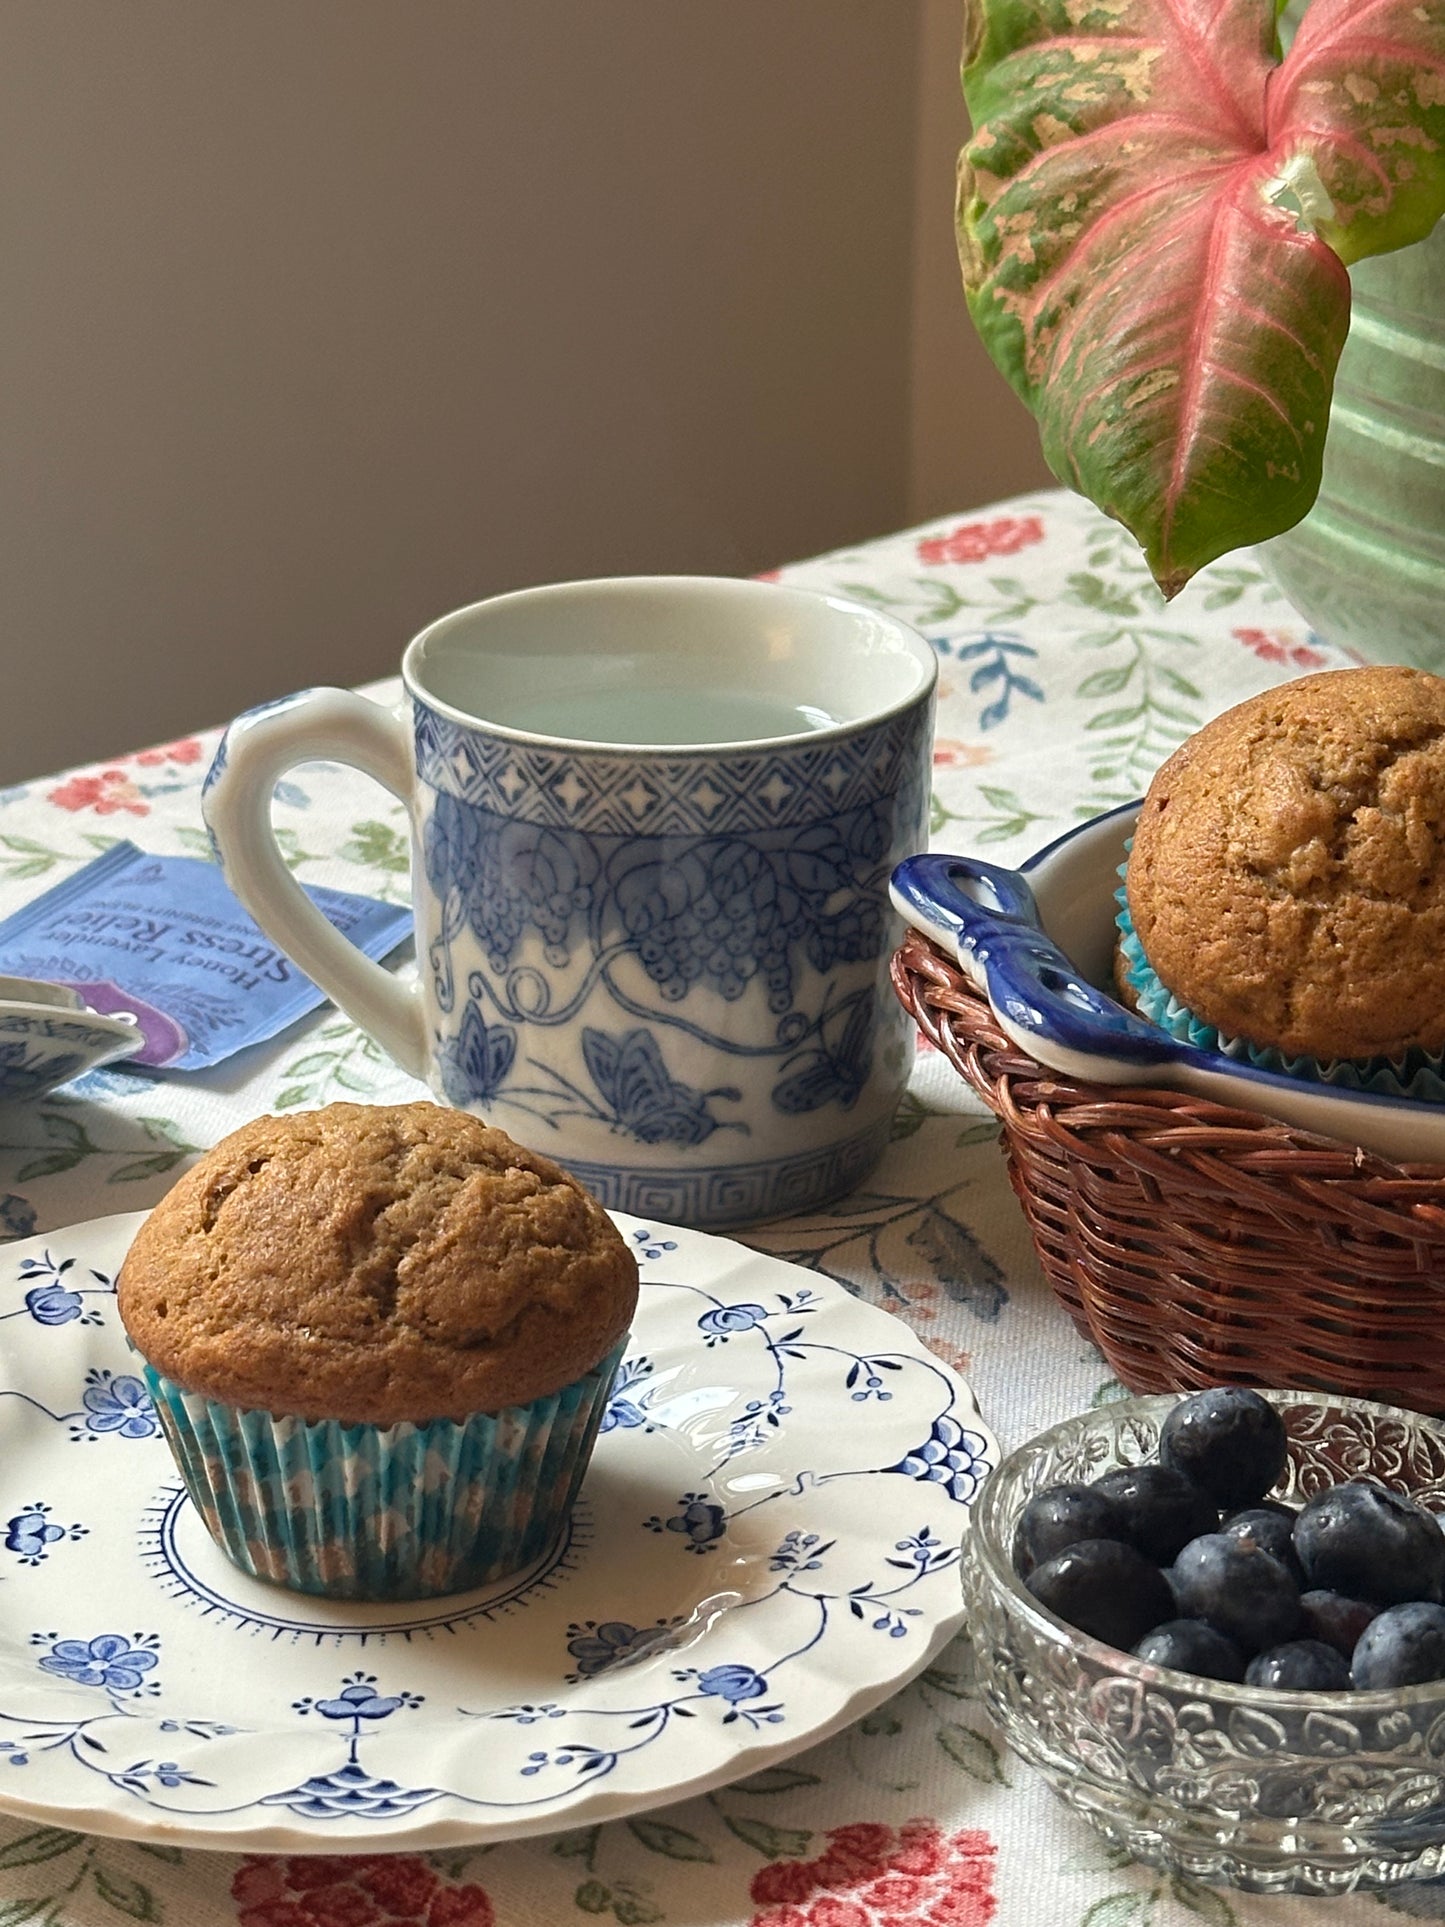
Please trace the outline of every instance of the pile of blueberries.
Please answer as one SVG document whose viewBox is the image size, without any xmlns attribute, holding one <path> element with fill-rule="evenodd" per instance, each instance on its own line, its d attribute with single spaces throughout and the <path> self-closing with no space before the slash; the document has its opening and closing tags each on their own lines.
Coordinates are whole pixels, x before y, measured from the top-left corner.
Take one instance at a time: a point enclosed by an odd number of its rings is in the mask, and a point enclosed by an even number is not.
<svg viewBox="0 0 1445 1927">
<path fill-rule="evenodd" d="M 1161 1429 L 1158 1461 L 1114 1470 L 1090 1484 L 1057 1484 L 1033 1495 L 1019 1517 L 1015 1565 L 1029 1592 L 1061 1621 L 1124 1652 L 1195 1675 L 1263 1687 L 1324 1692 L 1392 1688 L 1445 1678 L 1445 1532 L 1435 1514 L 1372 1481 L 1350 1480 L 1319 1492 L 1298 1511 L 1266 1497 L 1286 1465 L 1286 1434 L 1279 1412 L 1255 1391 L 1231 1386 L 1200 1393 L 1177 1404 Z"/>
</svg>

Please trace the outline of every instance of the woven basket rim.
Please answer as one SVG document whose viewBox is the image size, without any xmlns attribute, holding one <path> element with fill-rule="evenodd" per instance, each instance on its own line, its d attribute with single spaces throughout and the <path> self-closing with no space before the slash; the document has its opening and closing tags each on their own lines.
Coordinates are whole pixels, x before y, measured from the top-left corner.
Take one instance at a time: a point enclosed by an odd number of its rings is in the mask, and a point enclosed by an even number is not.
<svg viewBox="0 0 1445 1927">
<path fill-rule="evenodd" d="M 895 988 L 931 1043 L 939 1047 L 940 1039 L 902 986 L 909 970 L 922 973 L 952 1000 L 961 1000 L 953 1013 L 972 1037 L 998 1060 L 1001 1083 L 1024 1081 L 1032 1087 L 1029 1100 L 1066 1108 L 1081 1127 L 1126 1129 L 1133 1140 L 1164 1150 L 1209 1143 L 1238 1152 L 1237 1139 L 1247 1138 L 1265 1161 L 1272 1163 L 1284 1153 L 1334 1169 L 1344 1160 L 1357 1177 L 1417 1184 L 1422 1180 L 1445 1180 L 1445 1163 L 1396 1161 L 1341 1140 L 1328 1138 L 1266 1115 L 1179 1090 L 1144 1084 L 1111 1084 L 1077 1078 L 1046 1066 L 1001 1028 L 986 995 L 948 953 L 921 932 L 909 929 L 893 960 Z M 1001 1115 L 1000 1104 L 965 1070 L 957 1066 L 995 1115 Z"/>
</svg>

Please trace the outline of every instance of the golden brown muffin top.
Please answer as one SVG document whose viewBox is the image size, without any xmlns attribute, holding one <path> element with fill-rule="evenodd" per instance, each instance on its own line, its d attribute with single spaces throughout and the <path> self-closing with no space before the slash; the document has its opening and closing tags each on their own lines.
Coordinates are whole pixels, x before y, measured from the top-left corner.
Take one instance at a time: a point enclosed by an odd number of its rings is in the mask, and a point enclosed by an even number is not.
<svg viewBox="0 0 1445 1927">
<path fill-rule="evenodd" d="M 177 1183 L 138 1232 L 116 1281 L 122 1323 L 142 1355 L 181 1386 L 244 1409 L 383 1425 L 492 1411 L 554 1393 L 598 1363 L 628 1329 L 637 1299 L 637 1262 L 600 1205 L 561 1168 L 465 1113 L 423 1102 L 392 1106 L 335 1104 L 316 1112 L 258 1118 L 225 1138 Z"/>
<path fill-rule="evenodd" d="M 1383 666 L 1319 673 L 1255 697 L 1219 716 L 1192 737 L 1158 770 L 1139 820 L 1126 874 L 1129 909 L 1145 953 L 1157 977 L 1191 1010 L 1228 1035 L 1319 1059 L 1396 1055 L 1414 1045 L 1433 1052 L 1445 1047 L 1445 680 L 1419 670 Z"/>
</svg>

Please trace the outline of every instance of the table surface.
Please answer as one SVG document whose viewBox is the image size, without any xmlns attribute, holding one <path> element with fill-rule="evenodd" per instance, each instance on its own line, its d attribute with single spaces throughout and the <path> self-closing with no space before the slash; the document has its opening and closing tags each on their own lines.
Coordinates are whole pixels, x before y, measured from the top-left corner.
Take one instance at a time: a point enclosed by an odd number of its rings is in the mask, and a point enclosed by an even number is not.
<svg viewBox="0 0 1445 1927">
<path fill-rule="evenodd" d="M 181 1927 L 539 1927 L 589 1919 L 699 1927 L 1124 1927 L 1385 1921 L 1389 1913 L 1445 1922 L 1445 1882 L 1335 1902 L 1257 1899 L 1204 1888 L 1121 1860 L 1012 1759 L 970 1693 L 957 1646 L 887 1705 L 748 1791 L 728 1789 L 668 1810 L 665 1830 L 626 1823 L 476 1852 L 310 1861 L 140 1848 L 0 1818 L 0 1926 L 95 1927 L 128 1919 Z M 933 844 L 1013 863 L 1086 816 L 1140 793 L 1163 756 L 1210 715 L 1258 689 L 1346 659 L 1313 638 L 1246 557 L 1216 565 L 1166 608 L 1128 537 L 1078 498 L 1054 491 L 997 505 L 779 570 L 780 580 L 873 601 L 920 628 L 941 654 Z M 937 1353 L 968 1376 L 1003 1446 L 1119 1390 L 1044 1285 L 1006 1179 L 994 1127 L 939 1056 L 921 1054 L 889 1154 L 862 1193 L 808 1220 L 771 1225 L 745 1241 L 826 1273 L 904 1318 Z M 0 1112 L 0 1224 L 13 1237 L 155 1202 L 192 1154 L 253 1115 L 350 1097 L 393 1102 L 423 1093 L 329 1006 L 302 1026 L 206 1075 L 160 1082 L 104 1071 L 38 1104 Z M 204 735 L 0 793 L 0 915 L 58 881 L 119 835 L 159 853 L 208 854 L 198 796 L 215 735 Z M 304 880 L 407 900 L 407 833 L 402 807 L 353 772 L 316 764 L 285 785 L 276 814 L 288 860 Z"/>
</svg>

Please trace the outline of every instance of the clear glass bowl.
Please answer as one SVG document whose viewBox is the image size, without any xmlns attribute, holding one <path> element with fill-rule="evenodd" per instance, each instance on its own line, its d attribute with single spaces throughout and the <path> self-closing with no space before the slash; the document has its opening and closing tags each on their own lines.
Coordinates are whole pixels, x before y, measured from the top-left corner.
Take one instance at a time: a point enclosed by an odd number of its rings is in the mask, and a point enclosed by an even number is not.
<svg viewBox="0 0 1445 1927">
<path fill-rule="evenodd" d="M 1445 1873 L 1445 1681 L 1394 1691 L 1354 1694 L 1289 1693 L 1204 1680 L 1135 1659 L 1060 1624 L 1034 1601 L 1014 1572 L 1011 1553 L 1018 1518 L 1030 1495 L 1051 1483 L 1085 1480 L 1154 1457 L 1160 1426 L 1179 1398 L 1167 1395 L 1111 1403 L 1040 1434 L 1003 1460 L 974 1507 L 963 1584 L 980 1694 L 1017 1752 L 1108 1839 L 1143 1861 L 1255 1892 L 1335 1894 Z M 1445 1511 L 1445 1421 L 1326 1393 L 1268 1392 L 1289 1432 L 1289 1463 L 1274 1495 L 1296 1503 L 1341 1479 L 1367 1477 Z"/>
</svg>

